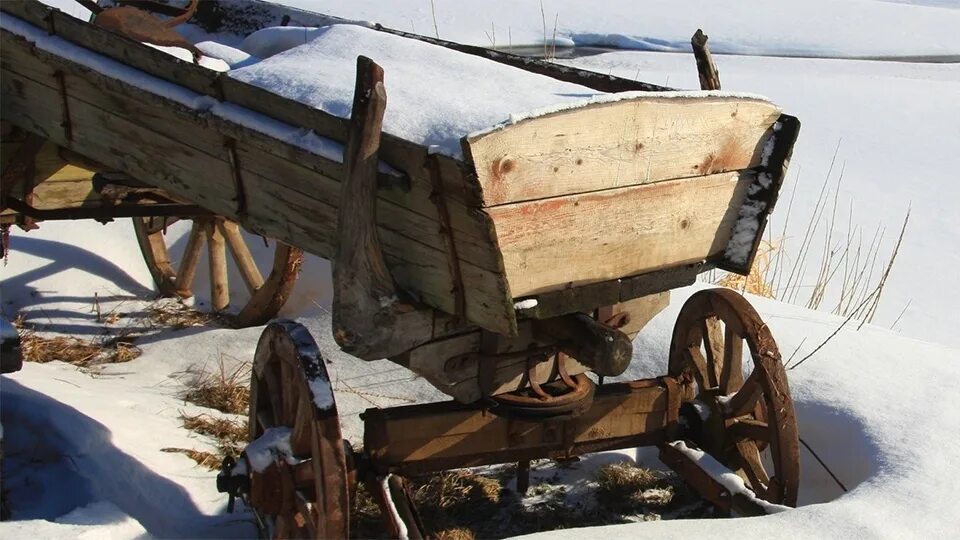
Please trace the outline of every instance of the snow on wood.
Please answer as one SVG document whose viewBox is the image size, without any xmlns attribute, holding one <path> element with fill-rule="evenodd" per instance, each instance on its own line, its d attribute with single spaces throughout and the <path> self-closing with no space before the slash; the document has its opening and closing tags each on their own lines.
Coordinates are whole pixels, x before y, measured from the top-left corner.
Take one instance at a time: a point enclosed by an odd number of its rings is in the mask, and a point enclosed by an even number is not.
<svg viewBox="0 0 960 540">
<path fill-rule="evenodd" d="M 262 60 L 256 64 L 230 72 L 231 77 L 247 82 L 343 118 L 349 118 L 353 96 L 356 56 L 368 56 L 384 68 L 388 102 L 383 124 L 384 131 L 425 146 L 435 145 L 443 154 L 461 158 L 460 139 L 467 134 L 504 122 L 513 114 L 560 103 L 582 103 L 599 93 L 582 86 L 558 81 L 436 46 L 352 25 L 335 25 L 314 30 L 312 41 Z"/>
</svg>

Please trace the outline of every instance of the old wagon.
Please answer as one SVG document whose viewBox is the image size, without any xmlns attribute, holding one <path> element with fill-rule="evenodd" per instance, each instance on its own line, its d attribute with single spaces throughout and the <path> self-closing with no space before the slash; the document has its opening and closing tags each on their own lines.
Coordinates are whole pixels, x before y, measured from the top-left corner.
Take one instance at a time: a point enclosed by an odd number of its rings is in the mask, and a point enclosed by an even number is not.
<svg viewBox="0 0 960 540">
<path fill-rule="evenodd" d="M 334 261 L 333 335 L 344 350 L 362 359 L 388 358 L 422 376 L 453 401 L 366 411 L 364 446 L 355 450 L 342 441 L 333 391 L 317 346 L 303 327 L 286 320 L 267 325 L 257 349 L 251 385 L 251 446 L 219 478 L 221 489 L 249 501 L 273 536 L 345 537 L 349 495 L 358 480 L 376 487 L 391 532 L 397 536 L 422 534 L 401 475 L 515 461 L 522 477 L 529 460 L 643 445 L 659 445 L 662 459 L 722 510 L 749 516 L 796 504 L 799 479 L 798 436 L 787 382 L 774 339 L 755 311 L 734 291 L 715 289 L 698 292 L 685 304 L 676 323 L 667 375 L 643 381 L 602 383 L 624 372 L 632 359 L 632 337 L 668 303 L 669 290 L 692 283 L 699 273 L 715 268 L 747 274 L 781 185 L 800 123 L 758 96 L 718 92 L 684 92 L 260 2 L 202 2 L 191 23 L 209 33 L 231 31 L 258 47 L 261 58 L 239 49 L 222 54 L 231 69 L 218 71 L 27 0 L 2 2 L 3 223 L 30 227 L 36 220 L 133 217 L 144 255 L 162 292 L 189 296 L 203 245 L 208 247 L 214 309 L 228 307 L 226 272 L 228 248 L 251 295 L 237 316 L 241 324 L 264 324 L 289 295 L 303 250 Z M 262 273 L 246 249 L 239 227 L 277 240 L 274 265 Z M 171 220 L 194 220 L 183 256 L 177 262 L 166 249 L 163 232 Z M 178 11 L 165 3 L 125 1 L 175 17 Z M 740 484 L 716 473 L 718 464 L 739 474 Z M 292 34 L 306 36 L 297 47 L 279 46 Z"/>
</svg>

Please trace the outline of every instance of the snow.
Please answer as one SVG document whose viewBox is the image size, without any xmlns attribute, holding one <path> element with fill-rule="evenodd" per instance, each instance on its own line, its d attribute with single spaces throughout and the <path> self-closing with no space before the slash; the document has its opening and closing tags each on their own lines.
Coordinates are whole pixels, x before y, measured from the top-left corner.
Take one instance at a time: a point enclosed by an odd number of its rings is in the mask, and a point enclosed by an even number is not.
<svg viewBox="0 0 960 540">
<path fill-rule="evenodd" d="M 435 145 L 441 153 L 455 157 L 462 157 L 460 140 L 463 136 L 507 121 L 513 114 L 565 103 L 580 105 L 599 93 L 579 85 L 562 82 L 440 47 L 352 25 L 334 25 L 316 30 L 311 41 L 265 59 L 259 63 L 229 72 L 231 77 L 258 86 L 342 118 L 350 118 L 356 75 L 356 60 L 359 55 L 367 56 L 384 68 L 388 103 L 383 122 L 383 131 L 426 146 Z"/>
<path fill-rule="evenodd" d="M 770 503 L 757 497 L 755 493 L 747 486 L 742 478 L 708 454 L 698 449 L 689 447 L 682 441 L 675 441 L 668 444 L 692 460 L 714 480 L 724 487 L 729 493 L 742 495 L 761 507 L 769 514 L 773 514 L 790 510 L 790 507 Z"/>
<path fill-rule="evenodd" d="M 730 239 L 724 253 L 725 258 L 738 265 L 745 265 L 752 251 L 759 228 L 759 218 L 768 205 L 764 202 L 748 200 L 739 208 L 737 220 L 734 224 Z"/>
<path fill-rule="evenodd" d="M 835 56 L 839 57 L 939 55 L 953 57 L 960 55 L 960 47 L 955 38 L 955 29 L 960 27 L 960 10 L 936 7 L 901 5 L 870 0 L 808 0 L 800 2 L 768 2 L 761 0 L 742 0 L 732 3 L 703 0 L 647 0 L 642 5 L 630 0 L 607 0 L 602 5 L 574 0 L 545 0 L 541 3 L 533 1 L 489 0 L 480 3 L 455 0 L 413 1 L 386 4 L 381 0 L 278 0 L 284 4 L 311 11 L 380 23 L 392 28 L 462 42 L 490 47 L 538 45 L 553 39 L 555 21 L 558 46 L 570 41 L 578 46 L 613 46 L 644 50 L 689 52 L 690 35 L 700 26 L 709 35 L 712 52 L 751 55 Z M 949 0 L 931 0 L 925 4 L 950 4 Z"/>
<path fill-rule="evenodd" d="M 398 536 L 399 540 L 407 540 L 408 536 L 408 531 L 403 520 L 400 516 L 393 499 L 389 485 L 389 481 L 392 475 L 388 474 L 381 479 L 380 484 L 383 499 L 387 504 L 390 514 L 392 522 L 398 525 Z"/>
<path fill-rule="evenodd" d="M 244 454 L 254 472 L 263 472 L 278 459 L 283 459 L 292 465 L 297 464 L 291 448 L 290 439 L 292 432 L 290 427 L 275 427 L 266 429 L 263 434 L 245 447 Z"/>
<path fill-rule="evenodd" d="M 514 309 L 517 310 L 532 309 L 538 305 L 538 300 L 535 298 L 529 298 L 531 299 L 526 299 L 518 301 L 514 305 Z"/>
</svg>

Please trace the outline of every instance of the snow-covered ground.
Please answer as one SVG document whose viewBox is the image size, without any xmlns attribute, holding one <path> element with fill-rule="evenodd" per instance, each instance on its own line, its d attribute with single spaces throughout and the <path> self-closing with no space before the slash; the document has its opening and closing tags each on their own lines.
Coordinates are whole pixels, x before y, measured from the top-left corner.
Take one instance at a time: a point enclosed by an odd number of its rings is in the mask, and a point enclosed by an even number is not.
<svg viewBox="0 0 960 540">
<path fill-rule="evenodd" d="M 545 35 L 580 46 L 605 44 L 640 49 L 578 58 L 569 62 L 589 69 L 681 88 L 698 87 L 692 56 L 652 51 L 684 50 L 693 30 L 704 27 L 714 51 L 738 54 L 716 56 L 724 89 L 764 93 L 804 122 L 785 191 L 798 187 L 787 241 L 797 243 L 835 152 L 845 168 L 840 194 L 841 208 L 853 201 L 855 224 L 871 232 L 880 222 L 888 227 L 888 247 L 908 205 L 913 209 L 906 239 L 884 293 L 875 327 L 848 325 L 803 365 L 788 372 L 803 437 L 851 491 L 843 495 L 806 450 L 802 450 L 801 508 L 762 518 L 629 524 L 589 533 L 615 538 L 762 535 L 776 537 L 950 537 L 960 528 L 954 485 L 960 453 L 956 440 L 960 417 L 960 336 L 954 330 L 960 291 L 948 272 L 960 264 L 960 224 L 948 205 L 960 198 L 956 175 L 944 162 L 960 150 L 960 65 L 782 57 L 787 56 L 956 58 L 960 53 L 954 34 L 960 26 L 960 4 L 947 0 L 888 2 L 867 0 L 721 4 L 714 2 L 606 2 L 543 1 L 504 2 L 421 1 L 416 2 L 285 0 L 289 4 L 427 34 L 444 38 L 484 45 L 539 44 Z M 1 269 L 3 314 L 24 313 L 28 322 L 57 332 L 89 338 L 103 331 L 94 311 L 95 294 L 102 313 L 125 313 L 113 327 L 128 327 L 146 334 L 135 343 L 144 353 L 136 360 L 85 373 L 65 363 L 27 364 L 21 372 L 0 378 L 0 412 L 5 430 L 3 484 L 15 495 L 15 521 L 0 524 L 2 537 L 215 537 L 256 535 L 246 517 L 224 514 L 226 499 L 215 491 L 213 475 L 180 454 L 161 452 L 165 447 L 206 448 L 210 443 L 182 429 L 179 414 L 217 413 L 186 403 L 180 397 L 189 369 L 250 361 L 261 329 L 148 329 L 139 316 L 153 288 L 128 223 L 44 223 L 39 231 L 13 234 L 9 264 Z M 362 432 L 357 415 L 366 408 L 440 399 L 441 395 L 405 369 L 386 362 L 361 362 L 338 351 L 329 334 L 329 264 L 311 257 L 285 314 L 307 325 L 329 360 L 346 437 L 357 440 Z M 805 356 L 839 327 L 844 319 L 772 301 L 752 298 L 786 355 Z M 646 328 L 634 343 L 637 358 L 627 375 L 639 378 L 663 374 L 675 314 L 693 288 L 675 292 L 672 305 Z M 651 453 L 640 451 L 599 459 L 633 459 L 650 465 Z M 584 536 L 582 531 L 545 533 L 549 536 Z M 71 0 L 54 1 L 80 16 Z M 895 331 L 887 329 L 910 302 Z M 846 211 L 837 226 L 846 232 Z M 774 218 L 783 218 L 784 199 Z"/>
</svg>

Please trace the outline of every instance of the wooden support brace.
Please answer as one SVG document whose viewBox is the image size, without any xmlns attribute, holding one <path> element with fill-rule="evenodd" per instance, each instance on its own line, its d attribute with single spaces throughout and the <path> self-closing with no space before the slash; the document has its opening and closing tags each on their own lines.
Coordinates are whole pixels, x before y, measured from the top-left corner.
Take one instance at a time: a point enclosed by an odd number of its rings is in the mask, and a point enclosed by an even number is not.
<svg viewBox="0 0 960 540">
<path fill-rule="evenodd" d="M 368 58 L 361 56 L 357 60 L 357 77 L 348 139 L 345 154 L 346 177 L 342 184 L 338 221 L 338 243 L 334 264 L 333 330 L 335 339 L 344 351 L 363 359 L 371 360 L 395 356 L 431 339 L 433 332 L 433 311 L 401 299 L 384 260 L 377 231 L 376 196 L 378 161 L 382 122 L 386 101 L 382 68 Z"/>
<path fill-rule="evenodd" d="M 701 29 L 698 29 L 691 39 L 692 46 L 697 65 L 700 83 L 702 90 L 720 90 L 721 88 L 718 71 L 713 61 L 712 56 L 707 45 L 708 36 L 703 33 Z"/>
<path fill-rule="evenodd" d="M 603 376 L 616 376 L 624 373 L 632 358 L 632 344 L 630 338 L 620 331 L 597 321 L 582 312 L 558 317 L 534 321 L 534 335 L 545 341 L 556 341 L 561 351 L 589 367 L 596 373 Z"/>
</svg>

